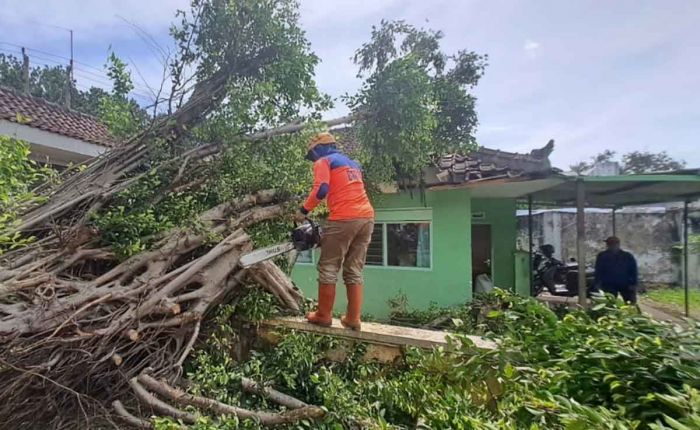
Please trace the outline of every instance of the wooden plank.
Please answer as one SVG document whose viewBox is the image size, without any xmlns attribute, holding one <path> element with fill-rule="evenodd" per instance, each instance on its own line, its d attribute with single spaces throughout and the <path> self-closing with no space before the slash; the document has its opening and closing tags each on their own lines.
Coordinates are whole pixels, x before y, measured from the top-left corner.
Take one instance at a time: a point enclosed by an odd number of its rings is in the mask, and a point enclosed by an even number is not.
<svg viewBox="0 0 700 430">
<path fill-rule="evenodd" d="M 413 346 L 428 349 L 447 346 L 447 337 L 450 333 L 446 332 L 366 322 L 362 322 L 362 331 L 349 330 L 343 327 L 338 319 L 333 319 L 332 327 L 323 327 L 309 323 L 302 317 L 287 317 L 264 321 L 263 326 L 272 327 L 284 327 L 301 331 L 357 340 L 362 342 L 400 346 Z M 496 349 L 496 343 L 478 336 L 467 336 L 479 349 Z"/>
<path fill-rule="evenodd" d="M 556 304 L 570 304 L 568 303 L 578 304 L 578 296 L 573 296 L 569 297 L 565 296 L 555 296 L 545 293 L 544 293 L 536 297 L 538 301 Z"/>
<path fill-rule="evenodd" d="M 537 300 L 551 307 L 558 305 L 564 305 L 569 308 L 574 309 L 579 307 L 579 297 L 577 296 L 570 297 L 562 296 L 554 296 L 544 293 L 536 297 Z"/>
</svg>

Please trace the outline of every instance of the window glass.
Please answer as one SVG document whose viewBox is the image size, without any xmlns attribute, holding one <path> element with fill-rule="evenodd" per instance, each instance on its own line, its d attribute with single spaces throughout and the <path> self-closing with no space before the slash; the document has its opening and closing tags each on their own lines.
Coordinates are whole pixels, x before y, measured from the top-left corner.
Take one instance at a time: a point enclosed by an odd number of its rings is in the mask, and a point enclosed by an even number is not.
<svg viewBox="0 0 700 430">
<path fill-rule="evenodd" d="M 310 250 L 305 250 L 307 251 L 302 251 L 298 253 L 296 263 L 305 263 L 309 264 L 313 263 L 312 251 Z"/>
<path fill-rule="evenodd" d="M 386 224 L 387 232 L 387 266 L 407 267 L 426 268 L 430 268 L 430 223 L 393 223 L 391 224 Z"/>
<path fill-rule="evenodd" d="M 384 265 L 383 250 L 383 224 L 375 224 L 370 244 L 368 248 L 367 256 L 366 261 L 366 265 L 376 266 L 380 266 Z"/>
</svg>

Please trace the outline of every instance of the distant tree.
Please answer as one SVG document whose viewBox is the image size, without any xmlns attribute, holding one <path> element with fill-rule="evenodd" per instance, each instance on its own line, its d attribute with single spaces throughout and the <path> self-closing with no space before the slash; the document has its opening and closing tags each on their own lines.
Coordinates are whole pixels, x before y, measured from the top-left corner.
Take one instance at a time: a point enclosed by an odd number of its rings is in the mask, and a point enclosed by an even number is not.
<svg viewBox="0 0 700 430">
<path fill-rule="evenodd" d="M 22 64 L 17 58 L 11 55 L 0 54 L 0 85 L 21 90 L 23 86 L 22 79 Z"/>
<path fill-rule="evenodd" d="M 592 164 L 600 163 L 604 162 L 613 161 L 616 154 L 616 151 L 608 150 L 607 149 L 593 157 L 592 158 Z"/>
<path fill-rule="evenodd" d="M 622 174 L 634 174 L 676 170 L 685 167 L 686 163 L 682 160 L 675 160 L 665 151 L 656 153 L 645 151 L 634 151 L 622 155 L 620 165 Z M 611 150 L 606 150 L 590 158 L 590 161 L 583 161 L 569 166 L 572 171 L 579 175 L 584 174 L 588 169 L 592 168 L 595 164 L 610 161 L 615 161 L 616 152 Z"/>
<path fill-rule="evenodd" d="M 71 109 L 83 113 L 97 117 L 104 121 L 116 137 L 124 138 L 136 132 L 147 123 L 150 115 L 133 99 L 128 97 L 129 92 L 134 88 L 126 64 L 112 52 L 105 67 L 107 76 L 113 84 L 112 92 L 93 86 L 84 91 L 77 88 L 75 80 L 70 83 L 71 97 Z M 58 66 L 37 66 L 30 69 L 29 74 L 29 94 L 57 104 L 63 103 L 68 77 L 67 67 Z M 22 76 L 22 64 L 21 60 L 11 55 L 0 54 L 0 85 L 22 91 L 24 87 Z"/>
<path fill-rule="evenodd" d="M 32 66 L 29 71 L 29 94 L 57 104 L 63 103 L 68 77 L 68 71 L 66 67 L 60 65 L 52 66 Z M 100 113 L 100 100 L 109 95 L 107 91 L 101 88 L 92 86 L 86 91 L 78 89 L 74 80 L 70 83 L 71 99 L 71 108 L 76 111 L 98 117 Z M 12 55 L 0 54 L 0 85 L 22 91 L 24 87 L 22 76 L 22 60 Z M 113 76 L 108 73 L 108 77 L 117 85 L 121 85 L 115 81 Z M 121 88 L 115 88 L 118 94 L 122 94 Z M 130 100 L 131 104 L 138 107 L 136 101 Z M 127 93 L 121 96 L 127 97 Z"/>
<path fill-rule="evenodd" d="M 682 169 L 687 164 L 682 160 L 676 160 L 669 156 L 666 151 L 655 153 L 644 151 L 634 151 L 623 155 L 622 160 L 622 172 L 626 174 L 643 173 L 667 171 Z"/>
<path fill-rule="evenodd" d="M 36 97 L 42 98 L 52 102 L 60 104 L 63 102 L 68 80 L 68 73 L 67 68 L 60 66 L 45 66 L 30 69 L 29 76 L 29 82 L 30 94 Z M 79 100 L 82 96 L 82 92 L 75 87 L 75 82 L 71 82 L 70 88 L 72 100 Z"/>
<path fill-rule="evenodd" d="M 95 116 L 99 114 L 100 104 L 102 99 L 109 96 L 109 92 L 101 88 L 92 86 L 86 91 L 80 91 L 79 97 L 73 97 L 71 105 L 72 109 L 84 113 Z"/>
<path fill-rule="evenodd" d="M 583 161 L 569 166 L 571 170 L 581 176 L 587 170 L 591 168 L 596 164 L 613 160 L 617 152 L 610 150 L 604 150 L 604 151 L 590 158 L 590 162 Z"/>
<path fill-rule="evenodd" d="M 582 175 L 590 168 L 590 164 L 587 162 L 583 161 L 569 166 L 570 170 L 578 175 Z"/>
<path fill-rule="evenodd" d="M 61 65 L 51 66 L 44 66 L 30 67 L 29 74 L 29 91 L 30 95 L 42 98 L 51 102 L 58 103 L 62 102 L 67 80 L 67 69 Z M 0 85 L 22 91 L 24 87 L 24 83 L 22 77 L 22 61 L 14 56 L 10 55 L 0 54 Z M 82 95 L 76 88 L 74 94 Z"/>
</svg>

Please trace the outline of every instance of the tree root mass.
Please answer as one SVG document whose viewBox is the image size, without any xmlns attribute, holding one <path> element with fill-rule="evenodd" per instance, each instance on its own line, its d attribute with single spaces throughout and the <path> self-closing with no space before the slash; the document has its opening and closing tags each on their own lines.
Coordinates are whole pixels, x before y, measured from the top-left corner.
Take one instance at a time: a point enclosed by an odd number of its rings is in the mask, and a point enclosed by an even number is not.
<svg viewBox="0 0 700 430">
<path fill-rule="evenodd" d="M 192 423 L 197 417 L 172 405 L 194 406 L 202 410 L 257 420 L 264 425 L 273 425 L 320 417 L 321 410 L 286 397 L 281 393 L 260 393 L 290 409 L 286 413 L 250 411 L 188 394 L 164 381 L 176 381 L 181 376 L 183 363 L 192 350 L 202 323 L 215 307 L 236 294 L 248 282 L 255 282 L 278 298 L 282 306 L 298 311 L 301 296 L 283 271 L 272 262 L 266 262 L 248 270 L 241 269 L 237 263 L 241 254 L 253 248 L 245 229 L 256 223 L 278 217 L 284 212 L 273 191 L 263 191 L 211 209 L 199 217 L 206 230 L 216 232 L 224 238 L 214 245 L 208 244 L 204 234 L 175 229 L 164 236 L 154 250 L 141 253 L 121 263 L 108 250 L 91 248 L 86 244 L 69 254 L 61 246 L 50 252 L 45 248 L 35 258 L 27 259 L 18 254 L 4 262 L 3 271 L 6 275 L 0 295 L 0 333 L 2 337 L 0 355 L 0 421 L 11 428 L 30 427 L 38 422 L 47 422 L 56 427 L 77 410 L 88 423 L 93 415 L 113 415 L 125 424 L 140 428 L 150 428 L 151 424 L 143 418 L 155 413 Z M 76 278 L 74 269 L 96 260 L 112 263 L 112 268 L 104 273 L 82 273 Z M 146 414 L 128 410 L 124 405 L 132 404 L 137 399 Z M 253 383 L 248 380 L 242 387 L 252 392 L 259 392 Z M 43 405 L 39 408 L 21 406 L 26 404 Z"/>
</svg>

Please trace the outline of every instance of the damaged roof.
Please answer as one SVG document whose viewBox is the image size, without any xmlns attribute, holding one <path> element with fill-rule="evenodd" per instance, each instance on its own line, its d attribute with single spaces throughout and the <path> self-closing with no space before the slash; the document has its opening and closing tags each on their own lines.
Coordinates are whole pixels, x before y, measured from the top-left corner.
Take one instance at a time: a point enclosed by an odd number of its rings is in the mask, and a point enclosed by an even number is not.
<svg viewBox="0 0 700 430">
<path fill-rule="evenodd" d="M 507 178 L 537 178 L 546 176 L 554 172 L 548 157 L 554 149 L 554 141 L 550 140 L 544 147 L 533 150 L 526 154 L 516 153 L 481 147 L 466 154 L 447 154 L 438 158 L 432 166 L 427 166 L 424 172 L 424 179 L 426 186 L 454 185 Z M 359 142 L 354 128 L 345 126 L 331 130 L 338 142 L 338 147 L 346 153 L 351 154 L 359 149 Z"/>
<path fill-rule="evenodd" d="M 40 98 L 26 95 L 9 88 L 0 86 L 0 120 L 5 120 L 91 143 L 107 147 L 113 147 L 117 141 L 111 136 L 106 125 L 94 117 L 68 109 Z"/>
</svg>

